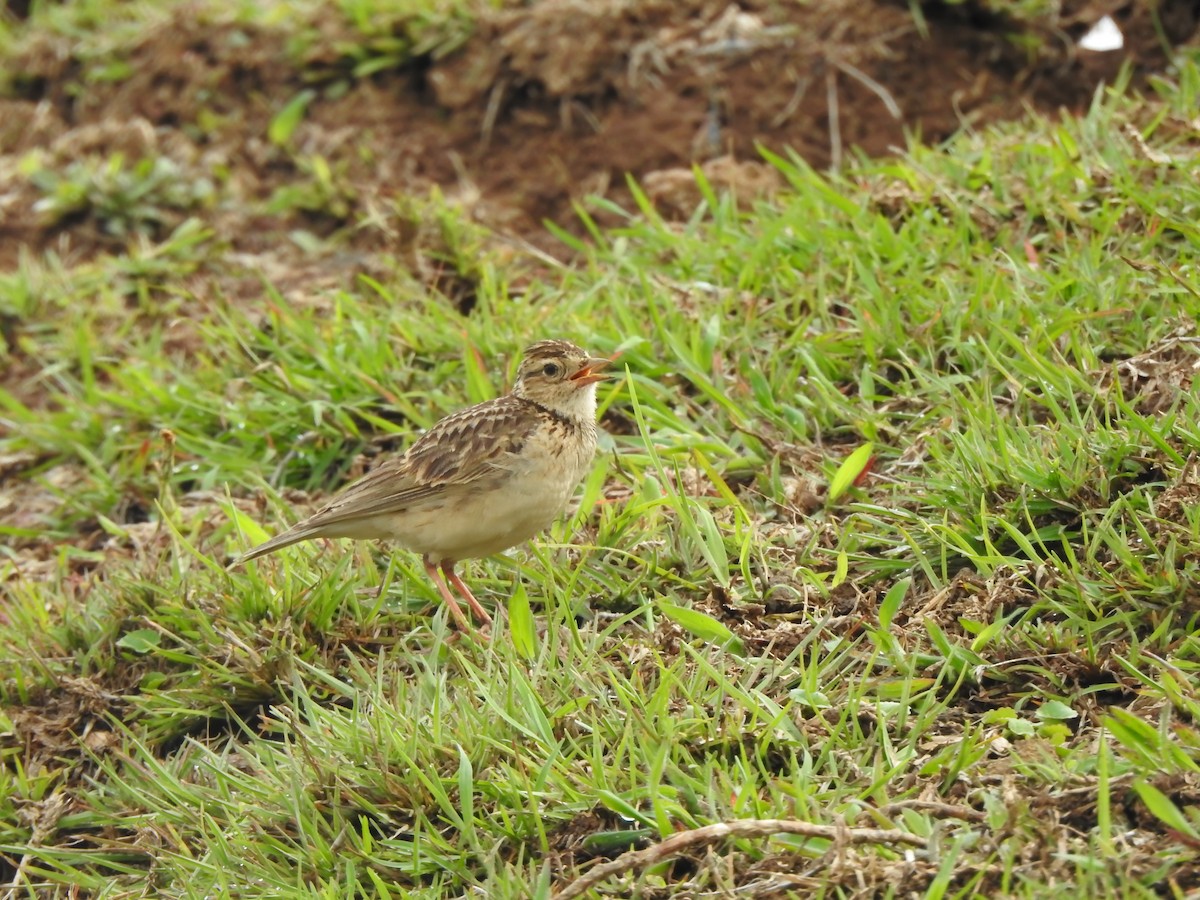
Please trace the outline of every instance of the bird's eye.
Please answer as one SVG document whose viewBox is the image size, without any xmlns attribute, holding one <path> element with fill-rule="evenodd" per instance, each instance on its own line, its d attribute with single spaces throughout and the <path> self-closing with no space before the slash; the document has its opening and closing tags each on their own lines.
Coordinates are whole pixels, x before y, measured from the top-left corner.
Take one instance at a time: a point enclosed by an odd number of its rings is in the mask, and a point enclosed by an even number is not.
<svg viewBox="0 0 1200 900">
<path fill-rule="evenodd" d="M 548 377 L 556 377 L 559 373 L 560 370 L 558 365 L 554 363 L 548 363 L 543 366 L 542 373 Z"/>
</svg>

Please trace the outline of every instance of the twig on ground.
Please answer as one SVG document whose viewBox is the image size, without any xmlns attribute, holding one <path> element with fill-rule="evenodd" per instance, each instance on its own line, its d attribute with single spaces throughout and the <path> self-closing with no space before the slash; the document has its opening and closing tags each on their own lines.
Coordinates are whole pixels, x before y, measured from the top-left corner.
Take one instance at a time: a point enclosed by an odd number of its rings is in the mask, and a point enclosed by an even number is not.
<svg viewBox="0 0 1200 900">
<path fill-rule="evenodd" d="M 578 897 L 610 877 L 629 870 L 651 866 L 694 847 L 710 844 L 731 837 L 738 838 L 763 837 L 783 833 L 826 839 L 848 844 L 872 843 L 909 845 L 924 848 L 928 839 L 906 831 L 824 825 L 795 820 L 767 819 L 748 819 L 710 825 L 676 834 L 651 847 L 629 852 L 595 867 L 552 896 L 553 900 L 568 900 Z"/>
<path fill-rule="evenodd" d="M 842 142 L 840 128 L 840 119 L 836 77 L 836 69 L 831 67 L 826 70 L 826 86 L 830 149 L 831 158 L 830 167 L 833 171 L 840 171 L 842 160 Z"/>
</svg>

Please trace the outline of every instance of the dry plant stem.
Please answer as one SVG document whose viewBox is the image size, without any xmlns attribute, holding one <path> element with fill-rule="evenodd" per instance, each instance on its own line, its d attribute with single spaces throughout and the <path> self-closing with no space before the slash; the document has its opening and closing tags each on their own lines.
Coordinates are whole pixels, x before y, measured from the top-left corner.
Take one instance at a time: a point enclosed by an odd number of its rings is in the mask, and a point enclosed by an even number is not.
<svg viewBox="0 0 1200 900">
<path fill-rule="evenodd" d="M 888 804 L 878 809 L 879 815 L 890 816 L 895 812 L 904 809 L 914 809 L 944 818 L 952 818 L 967 821 L 985 821 L 987 817 L 986 813 L 980 810 L 934 801 L 911 799 Z"/>
<path fill-rule="evenodd" d="M 779 833 L 786 833 L 831 840 L 846 844 L 871 843 L 902 844 L 919 847 L 927 846 L 927 839 L 905 831 L 824 825 L 794 820 L 766 819 L 749 819 L 716 824 L 678 833 L 649 848 L 628 852 L 613 860 L 600 864 L 553 895 L 553 900 L 568 900 L 579 897 L 611 876 L 656 864 L 692 848 L 728 838 L 764 837 Z"/>
<path fill-rule="evenodd" d="M 877 81 L 848 62 L 837 61 L 832 63 L 842 72 L 858 81 L 878 96 L 891 116 L 898 121 L 904 117 L 898 104 L 890 92 Z"/>
<path fill-rule="evenodd" d="M 32 853 L 24 854 L 15 870 L 11 881 L 7 884 L 0 886 L 6 889 L 4 896 L 5 900 L 9 897 L 17 897 L 16 890 L 24 883 L 28 885 L 29 891 L 33 891 L 33 886 L 26 871 L 28 866 L 32 863 L 35 858 Z"/>
<path fill-rule="evenodd" d="M 832 171 L 840 171 L 842 160 L 842 144 L 836 76 L 836 70 L 830 67 L 826 73 L 827 103 L 831 162 L 830 167 Z"/>
</svg>

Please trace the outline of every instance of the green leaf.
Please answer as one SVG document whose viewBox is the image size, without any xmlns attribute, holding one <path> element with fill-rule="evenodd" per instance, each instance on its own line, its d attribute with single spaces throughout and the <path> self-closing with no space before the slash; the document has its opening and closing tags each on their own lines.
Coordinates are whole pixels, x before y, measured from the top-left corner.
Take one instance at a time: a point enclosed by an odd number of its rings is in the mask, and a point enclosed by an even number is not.
<svg viewBox="0 0 1200 900">
<path fill-rule="evenodd" d="M 653 822 L 647 815 L 628 801 L 625 797 L 605 789 L 601 789 L 596 792 L 597 799 L 607 808 L 629 820 L 638 822 L 645 826 L 653 826 Z"/>
<path fill-rule="evenodd" d="M 712 617 L 697 610 L 660 600 L 657 605 L 663 614 L 696 637 L 726 647 L 736 654 L 742 655 L 745 651 L 742 641 L 724 624 Z"/>
<path fill-rule="evenodd" d="M 879 608 L 879 620 L 881 629 L 889 630 L 912 582 L 911 576 L 899 580 L 889 588 Z"/>
<path fill-rule="evenodd" d="M 1071 707 L 1059 700 L 1051 700 L 1041 705 L 1036 714 L 1039 719 L 1061 720 L 1065 720 L 1077 718 L 1078 714 Z"/>
<path fill-rule="evenodd" d="M 843 461 L 831 481 L 828 492 L 828 499 L 831 503 L 836 501 L 848 488 L 852 486 L 866 468 L 871 459 L 873 451 L 873 442 L 867 442 L 860 446 L 848 455 Z"/>
<path fill-rule="evenodd" d="M 936 684 L 936 680 L 932 678 L 919 678 L 914 677 L 881 681 L 875 687 L 876 694 L 882 699 L 893 699 L 910 698 L 928 689 Z"/>
<path fill-rule="evenodd" d="M 227 513 L 233 521 L 236 529 L 248 540 L 248 547 L 255 546 L 268 540 L 271 535 L 255 520 L 238 509 L 231 503 L 226 503 L 225 508 Z"/>
<path fill-rule="evenodd" d="M 374 895 L 382 900 L 391 900 L 392 895 L 387 884 L 382 877 L 372 869 L 367 869 L 367 873 L 373 884 L 375 891 Z"/>
<path fill-rule="evenodd" d="M 474 814 L 474 790 L 473 765 L 465 749 L 459 744 L 459 764 L 457 774 L 457 781 L 459 793 L 460 814 L 468 839 L 473 837 L 475 825 Z"/>
<path fill-rule="evenodd" d="M 844 582 L 848 574 L 848 554 L 843 550 L 837 554 L 835 571 L 831 583 L 831 587 L 838 587 Z"/>
<path fill-rule="evenodd" d="M 722 586 L 727 587 L 729 583 L 729 569 L 728 558 L 722 536 L 715 520 L 710 511 L 701 504 L 688 500 L 687 508 L 695 525 L 694 533 L 689 529 L 698 550 L 708 564 L 715 578 Z"/>
<path fill-rule="evenodd" d="M 789 699 L 803 707 L 813 710 L 824 710 L 832 707 L 832 703 L 827 694 L 819 691 L 813 691 L 803 688 L 795 688 L 788 692 Z"/>
<path fill-rule="evenodd" d="M 1150 783 L 1139 779 L 1133 786 L 1135 791 L 1143 803 L 1152 814 L 1169 827 L 1183 835 L 1196 839 L 1200 839 L 1200 834 L 1180 809 L 1162 792 Z"/>
<path fill-rule="evenodd" d="M 1155 726 L 1118 707 L 1112 707 L 1101 723 L 1116 739 L 1125 752 L 1140 757 L 1139 763 L 1156 771 L 1178 771 L 1195 772 L 1200 771 L 1200 766 L 1187 750 L 1166 739 Z"/>
<path fill-rule="evenodd" d="M 1070 727 L 1060 721 L 1047 721 L 1037 727 L 1037 734 L 1057 748 L 1062 748 L 1070 738 L 1072 734 Z"/>
<path fill-rule="evenodd" d="M 1102 724 L 1124 745 L 1148 755 L 1152 756 L 1161 750 L 1158 732 L 1154 727 L 1128 712 L 1117 707 L 1112 707 L 1109 715 L 1102 720 Z"/>
<path fill-rule="evenodd" d="M 374 837 L 372 832 L 370 819 L 366 816 L 359 816 L 359 828 L 360 850 L 366 855 L 373 853 L 374 841 Z"/>
<path fill-rule="evenodd" d="M 537 655 L 537 638 L 535 624 L 523 584 L 518 584 L 508 603 L 509 630 L 513 645 L 519 656 L 528 661 L 535 659 Z"/>
<path fill-rule="evenodd" d="M 926 630 L 934 646 L 944 657 L 948 657 L 952 655 L 954 650 L 953 646 L 943 631 L 938 624 L 931 619 L 925 622 Z"/>
<path fill-rule="evenodd" d="M 647 828 L 639 829 L 595 832 L 583 839 L 582 847 L 592 852 L 604 854 L 617 854 L 633 848 L 639 843 L 649 839 L 655 835 L 655 830 Z"/>
<path fill-rule="evenodd" d="M 126 634 L 116 642 L 118 647 L 142 654 L 153 651 L 160 646 L 162 637 L 159 631 L 147 628 L 133 631 Z"/>
<path fill-rule="evenodd" d="M 121 538 L 125 538 L 127 534 L 126 530 L 116 522 L 101 514 L 96 515 L 98 523 L 106 533 Z"/>
<path fill-rule="evenodd" d="M 1018 718 L 1014 718 L 1008 722 L 1006 726 L 1008 731 L 1016 736 L 1025 737 L 1032 736 L 1035 732 L 1035 728 L 1032 723 L 1024 719 Z"/>
<path fill-rule="evenodd" d="M 277 146 L 283 146 L 287 144 L 298 126 L 303 119 L 308 106 L 315 97 L 317 92 L 312 89 L 304 89 L 294 96 L 272 120 L 268 128 L 268 139 Z"/>
<path fill-rule="evenodd" d="M 977 652 L 986 649 L 993 639 L 1002 633 L 1008 626 L 1016 613 L 1011 616 L 1001 616 L 980 630 L 977 636 L 971 641 L 970 650 Z"/>
</svg>

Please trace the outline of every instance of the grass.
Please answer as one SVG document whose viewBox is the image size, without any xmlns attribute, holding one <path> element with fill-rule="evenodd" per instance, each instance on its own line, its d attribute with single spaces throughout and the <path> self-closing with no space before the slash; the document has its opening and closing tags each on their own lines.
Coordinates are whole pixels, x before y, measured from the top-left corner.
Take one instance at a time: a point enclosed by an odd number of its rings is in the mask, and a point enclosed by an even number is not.
<svg viewBox="0 0 1200 900">
<path fill-rule="evenodd" d="M 931 840 L 927 850 L 789 835 L 729 841 L 609 879 L 602 893 L 729 892 L 752 881 L 805 897 L 919 894 L 927 896 L 1182 896 L 1196 885 L 1198 759 L 1196 450 L 1197 188 L 1188 122 L 1200 100 L 1200 70 L 1188 60 L 1146 100 L 1104 93 L 1083 119 L 1008 124 L 830 176 L 773 156 L 790 189 L 750 210 L 714 193 L 686 224 L 662 222 L 650 205 L 615 212 L 625 224 L 592 232 L 584 265 L 555 270 L 514 297 L 503 256 L 480 245 L 476 307 L 464 317 L 397 270 L 296 303 L 272 288 L 258 305 L 223 294 L 221 243 L 198 221 L 85 265 L 32 255 L 0 279 L 0 315 L 20 323 L 0 358 L 13 366 L 0 391 L 0 456 L 17 460 L 0 546 L 0 868 L 15 897 L 70 894 L 552 897 L 594 861 L 717 822 L 778 818 L 899 830 Z M 503 391 L 520 347 L 555 334 L 619 358 L 625 372 L 599 394 L 608 436 L 574 514 L 531 547 L 466 568 L 478 595 L 510 612 L 490 645 L 456 638 L 415 558 L 372 545 L 304 545 L 231 574 L 224 563 L 447 412 Z M 869 441 L 874 462 L 834 502 L 827 495 L 844 459 Z M 434 197 L 428 216 L 473 241 L 464 212 Z M 154 211 L 135 206 L 114 221 L 154 222 Z"/>
</svg>

